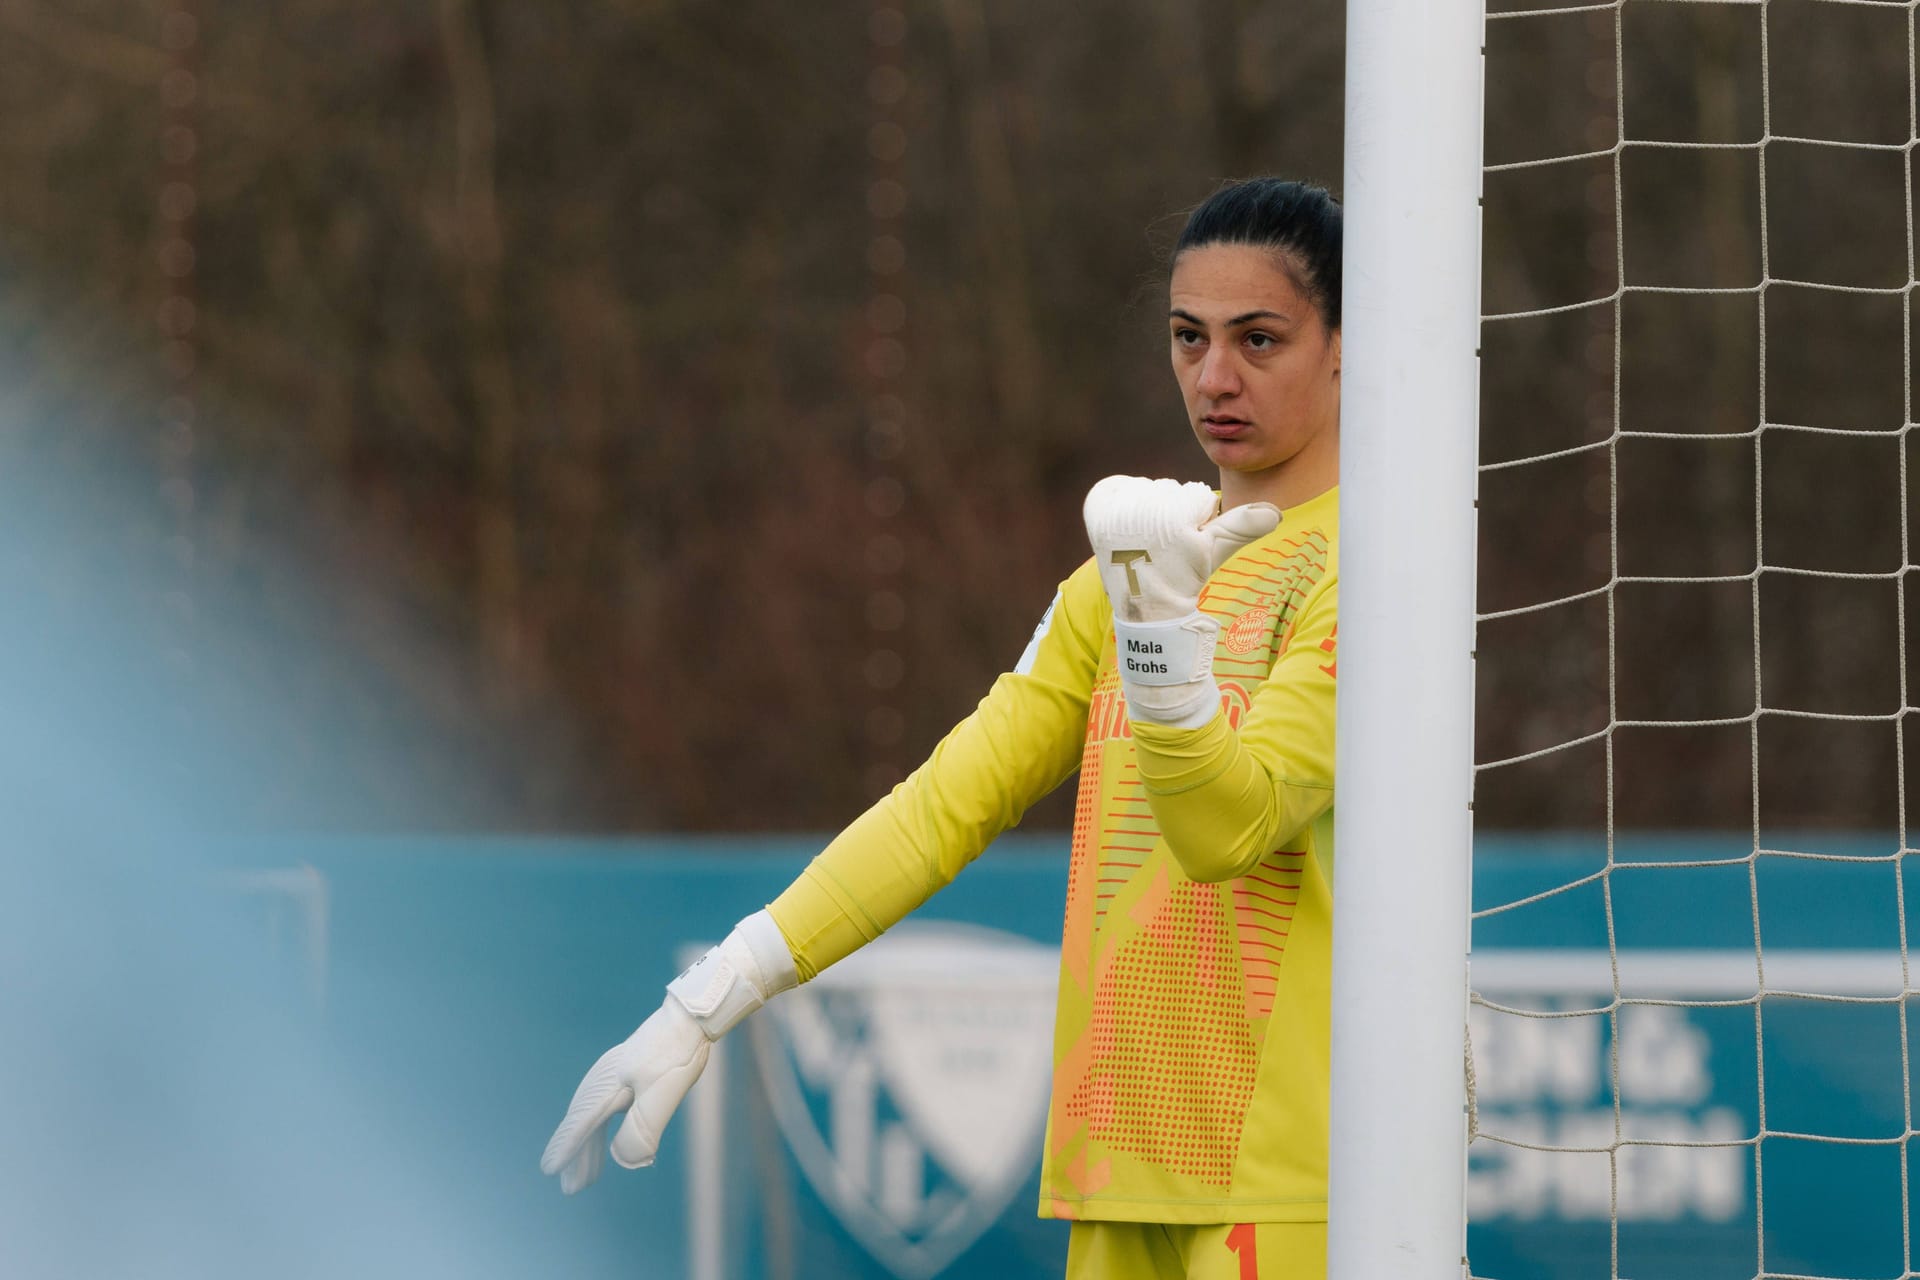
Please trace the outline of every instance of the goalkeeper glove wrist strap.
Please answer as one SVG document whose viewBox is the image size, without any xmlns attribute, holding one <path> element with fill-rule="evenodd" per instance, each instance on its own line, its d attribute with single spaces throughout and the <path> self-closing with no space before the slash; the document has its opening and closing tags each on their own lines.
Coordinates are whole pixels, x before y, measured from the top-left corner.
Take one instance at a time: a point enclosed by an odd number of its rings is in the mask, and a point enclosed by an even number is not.
<svg viewBox="0 0 1920 1280">
<path fill-rule="evenodd" d="M 1210 721 L 1219 707 L 1219 692 L 1211 670 L 1219 623 L 1197 610 L 1181 618 L 1147 622 L 1129 621 L 1116 616 L 1114 623 L 1118 668 L 1130 718 L 1178 728 L 1200 728 Z"/>
<path fill-rule="evenodd" d="M 1180 686 L 1211 677 L 1218 623 L 1197 610 L 1183 617 L 1160 621 L 1129 621 L 1116 616 L 1114 623 L 1118 666 L 1122 678 L 1133 684 L 1155 686 Z"/>
<path fill-rule="evenodd" d="M 666 987 L 669 996 L 692 1017 L 708 1041 L 717 1041 L 772 996 L 798 985 L 798 974 L 791 952 L 771 915 L 763 910 L 741 921 L 722 943 L 710 950 Z"/>
</svg>

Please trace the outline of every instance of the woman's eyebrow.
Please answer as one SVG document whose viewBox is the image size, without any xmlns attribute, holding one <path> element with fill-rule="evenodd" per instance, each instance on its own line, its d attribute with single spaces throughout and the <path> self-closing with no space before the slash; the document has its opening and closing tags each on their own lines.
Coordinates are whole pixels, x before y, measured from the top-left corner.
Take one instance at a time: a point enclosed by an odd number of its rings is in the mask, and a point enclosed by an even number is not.
<svg viewBox="0 0 1920 1280">
<path fill-rule="evenodd" d="M 1242 326 L 1260 320 L 1271 320 L 1290 325 L 1293 319 L 1285 314 L 1263 309 L 1250 312 L 1235 317 L 1226 322 L 1226 327 L 1230 328 Z M 1205 322 L 1191 313 L 1179 308 L 1174 308 L 1169 312 L 1170 318 L 1180 319 L 1197 326 L 1204 327 Z"/>
</svg>

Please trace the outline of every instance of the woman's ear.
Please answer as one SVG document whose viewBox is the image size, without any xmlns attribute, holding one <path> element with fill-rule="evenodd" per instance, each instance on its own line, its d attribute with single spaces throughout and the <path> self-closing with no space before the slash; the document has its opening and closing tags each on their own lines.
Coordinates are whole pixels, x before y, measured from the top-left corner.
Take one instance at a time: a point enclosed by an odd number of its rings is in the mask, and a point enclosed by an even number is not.
<svg viewBox="0 0 1920 1280">
<path fill-rule="evenodd" d="M 1335 329 L 1332 335 L 1332 347 L 1333 373 L 1337 378 L 1340 372 L 1342 348 L 1341 343 L 1341 330 Z"/>
</svg>

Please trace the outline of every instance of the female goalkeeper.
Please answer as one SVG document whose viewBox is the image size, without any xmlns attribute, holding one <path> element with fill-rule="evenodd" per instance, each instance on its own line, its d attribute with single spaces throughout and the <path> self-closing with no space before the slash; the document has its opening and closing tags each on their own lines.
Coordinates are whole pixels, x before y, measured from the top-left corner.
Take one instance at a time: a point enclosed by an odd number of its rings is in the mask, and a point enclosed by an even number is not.
<svg viewBox="0 0 1920 1280">
<path fill-rule="evenodd" d="M 625 1111 L 610 1149 L 627 1168 L 650 1164 L 665 1126 L 719 1038 L 770 997 L 814 976 L 909 914 L 1076 769 L 1080 778 L 1071 854 L 1040 1214 L 1070 1220 L 1069 1277 L 1323 1277 L 1325 1265 L 1340 383 L 1341 211 L 1318 187 L 1266 178 L 1226 186 L 1191 212 L 1171 259 L 1170 355 L 1193 435 L 1219 472 L 1219 487 L 1112 476 L 1089 492 L 1084 513 L 1094 556 L 1062 584 L 1026 653 L 913 774 L 844 831 L 791 886 L 668 986 L 662 1007 L 587 1073 L 541 1162 L 572 1193 L 598 1176 L 608 1122 Z"/>
</svg>

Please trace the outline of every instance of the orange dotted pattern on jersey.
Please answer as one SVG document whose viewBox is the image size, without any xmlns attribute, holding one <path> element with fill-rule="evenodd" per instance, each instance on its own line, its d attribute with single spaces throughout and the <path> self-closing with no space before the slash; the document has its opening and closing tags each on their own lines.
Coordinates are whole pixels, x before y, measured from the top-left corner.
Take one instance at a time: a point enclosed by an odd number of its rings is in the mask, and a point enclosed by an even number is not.
<svg viewBox="0 0 1920 1280">
<path fill-rule="evenodd" d="M 1240 983 L 1221 981 L 1221 965 L 1232 942 L 1216 888 L 1184 881 L 1174 886 L 1144 930 L 1132 937 L 1102 974 L 1093 998 L 1090 1067 L 1068 1102 L 1067 1115 L 1087 1120 L 1093 1136 L 1120 1150 L 1219 1187 L 1230 1185 L 1244 1119 L 1256 1081 L 1259 1051 L 1246 1020 Z"/>
<path fill-rule="evenodd" d="M 1089 971 L 1094 923 L 1087 899 L 1098 876 L 1098 864 L 1102 851 L 1096 835 L 1100 825 L 1097 818 L 1100 808 L 1101 752 L 1089 749 L 1083 757 L 1071 844 L 1068 887 L 1063 926 L 1063 965 L 1083 991 L 1090 986 Z"/>
<path fill-rule="evenodd" d="M 1081 1197 L 1096 1197 L 1111 1173 L 1100 1149 L 1124 1154 L 1229 1191 L 1299 891 L 1304 855 L 1285 851 L 1269 854 L 1253 872 L 1225 886 L 1188 882 L 1165 852 L 1133 758 L 1131 726 L 1109 653 L 1092 691 L 1073 839 L 1065 935 L 1065 972 L 1088 998 L 1086 1026 L 1060 1052 L 1050 1110 L 1055 1217 L 1078 1217 Z M 1236 727 L 1285 642 L 1292 617 L 1326 569 L 1329 541 L 1320 530 L 1239 556 L 1209 582 L 1199 603 L 1224 629 L 1214 658 L 1224 709 Z"/>
</svg>

